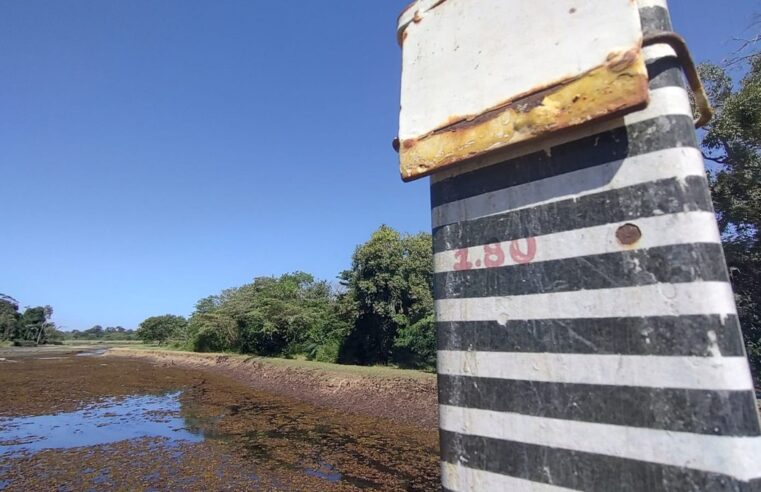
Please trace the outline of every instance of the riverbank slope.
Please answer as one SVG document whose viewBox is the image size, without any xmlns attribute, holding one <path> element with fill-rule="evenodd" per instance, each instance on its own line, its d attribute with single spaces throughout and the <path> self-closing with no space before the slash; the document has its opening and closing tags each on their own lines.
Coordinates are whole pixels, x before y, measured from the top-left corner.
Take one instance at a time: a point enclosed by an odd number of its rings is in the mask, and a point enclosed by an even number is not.
<svg viewBox="0 0 761 492">
<path fill-rule="evenodd" d="M 253 389 L 294 399 L 316 405 L 355 414 L 386 418 L 403 424 L 432 429 L 437 428 L 437 409 L 436 376 L 428 373 L 390 368 L 341 365 L 295 360 L 256 357 L 234 354 L 211 354 L 158 349 L 128 348 L 109 349 L 107 355 L 113 357 L 128 357 L 144 359 L 159 365 L 201 369 L 223 374 L 245 384 Z"/>
</svg>

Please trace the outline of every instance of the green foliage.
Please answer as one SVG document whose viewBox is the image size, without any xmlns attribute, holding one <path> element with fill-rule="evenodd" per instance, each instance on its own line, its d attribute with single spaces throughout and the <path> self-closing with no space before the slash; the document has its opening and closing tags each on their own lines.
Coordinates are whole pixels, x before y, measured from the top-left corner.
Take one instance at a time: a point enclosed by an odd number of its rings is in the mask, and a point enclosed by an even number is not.
<svg viewBox="0 0 761 492">
<path fill-rule="evenodd" d="M 97 325 L 85 330 L 74 330 L 62 334 L 65 338 L 71 340 L 91 340 L 114 341 L 129 341 L 138 339 L 135 330 L 130 329 L 126 329 L 120 326 L 103 328 L 101 325 Z"/>
<path fill-rule="evenodd" d="M 52 307 L 48 306 L 27 307 L 22 314 L 18 309 L 18 302 L 8 295 L 0 294 L 0 340 L 12 340 L 15 345 L 25 345 L 44 344 L 51 340 L 60 338 L 60 333 L 50 319 L 53 313 Z"/>
<path fill-rule="evenodd" d="M 171 315 L 149 318 L 142 323 L 136 334 L 143 340 L 163 342 L 171 339 L 176 345 L 201 352 L 233 351 L 267 356 L 298 357 L 324 362 L 339 362 L 361 364 L 395 364 L 407 367 L 431 369 L 435 366 L 436 347 L 432 292 L 432 243 L 430 234 L 403 235 L 383 225 L 363 244 L 357 247 L 352 259 L 352 267 L 339 276 L 345 291 L 339 294 L 325 281 L 304 272 L 256 278 L 250 283 L 199 300 L 189 320 Z"/>
<path fill-rule="evenodd" d="M 221 331 L 212 326 L 201 328 L 195 335 L 192 341 L 192 347 L 195 352 L 220 352 L 229 349 L 230 345 Z"/>
<path fill-rule="evenodd" d="M 400 328 L 394 342 L 394 350 L 395 358 L 400 365 L 413 368 L 430 369 L 435 368 L 436 364 L 436 341 L 434 316 L 431 314 L 413 324 L 406 326 Z"/>
<path fill-rule="evenodd" d="M 327 339 L 321 342 L 310 342 L 305 345 L 307 358 L 310 360 L 321 362 L 334 363 L 338 362 L 338 361 L 343 339 L 338 337 Z"/>
<path fill-rule="evenodd" d="M 236 346 L 238 338 L 238 329 L 237 324 L 234 319 L 223 313 L 205 312 L 200 313 L 196 312 L 191 317 L 188 324 L 188 336 L 187 345 L 191 346 L 194 351 L 203 352 L 216 352 L 230 350 Z"/>
<path fill-rule="evenodd" d="M 0 340 L 11 340 L 15 336 L 19 319 L 21 315 L 18 310 L 18 302 L 11 297 L 0 293 Z"/>
<path fill-rule="evenodd" d="M 26 308 L 22 314 L 17 325 L 17 335 L 13 338 L 17 339 L 36 341 L 43 331 L 43 327 L 46 321 L 46 308 L 41 306 Z"/>
<path fill-rule="evenodd" d="M 311 357 L 330 358 L 331 346 L 335 347 L 346 331 L 345 323 L 337 316 L 335 295 L 327 282 L 314 279 L 312 275 L 302 272 L 296 272 L 278 277 L 259 277 L 249 284 L 226 290 L 216 296 L 209 296 L 198 301 L 195 311 L 189 321 L 190 346 L 199 351 L 216 351 L 231 350 L 262 355 L 277 356 L 301 354 Z"/>
<path fill-rule="evenodd" d="M 163 343 L 179 334 L 184 333 L 187 328 L 187 320 L 181 316 L 166 314 L 168 315 L 149 317 L 141 323 L 137 331 L 137 336 L 146 343 L 153 342 Z"/>
<path fill-rule="evenodd" d="M 35 340 L 31 340 L 17 339 L 13 341 L 13 346 L 20 347 L 34 347 L 38 345 Z"/>
<path fill-rule="evenodd" d="M 199 300 L 190 318 L 168 314 L 146 318 L 136 331 L 98 325 L 82 331 L 61 332 L 49 321 L 53 310 L 48 306 L 29 307 L 21 314 L 14 298 L 0 294 L 0 339 L 32 344 L 50 342 L 60 343 L 63 339 L 107 341 L 140 339 L 145 342 L 170 343 L 176 347 L 202 352 L 236 351 L 266 356 L 297 357 L 328 363 L 395 364 L 406 367 L 430 369 L 435 366 L 436 347 L 432 292 L 432 243 L 430 234 L 402 235 L 388 226 L 381 226 L 367 242 L 358 246 L 353 255 L 351 268 L 340 275 L 343 290 L 339 295 L 328 282 L 304 272 L 256 278 L 250 283 Z"/>
<path fill-rule="evenodd" d="M 351 269 L 343 272 L 340 277 L 347 290 L 343 300 L 344 311 L 354 324 L 342 348 L 339 360 L 344 362 L 369 364 L 390 362 L 415 367 L 429 367 L 432 363 L 429 353 L 435 350 L 434 326 L 432 320 L 433 309 L 432 288 L 432 243 L 430 234 L 402 235 L 385 224 L 373 233 L 369 241 L 357 247 L 353 256 Z"/>
<path fill-rule="evenodd" d="M 700 67 L 701 75 L 717 114 L 707 129 L 702 142 L 707 159 L 714 161 L 718 165 L 716 170 L 709 174 L 714 202 L 725 252 L 738 307 L 738 312 L 752 368 L 757 379 L 761 374 L 761 245 L 759 235 L 761 223 L 761 107 L 761 55 L 748 57 L 749 70 L 735 91 L 731 79 L 723 68 L 715 65 L 705 64 Z"/>
</svg>

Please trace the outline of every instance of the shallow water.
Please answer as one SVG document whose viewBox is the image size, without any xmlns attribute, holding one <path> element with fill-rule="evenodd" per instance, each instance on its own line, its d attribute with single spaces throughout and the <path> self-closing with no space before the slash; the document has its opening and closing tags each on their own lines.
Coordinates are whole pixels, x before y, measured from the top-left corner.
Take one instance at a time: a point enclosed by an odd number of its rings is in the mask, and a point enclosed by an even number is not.
<svg viewBox="0 0 761 492">
<path fill-rule="evenodd" d="M 89 350 L 78 352 L 74 355 L 81 357 L 99 356 L 104 355 L 107 351 L 107 349 L 103 348 L 101 349 Z"/>
<path fill-rule="evenodd" d="M 0 490 L 362 490 L 436 490 L 438 486 L 437 435 L 435 429 L 406 428 L 383 420 L 342 413 L 260 393 L 218 374 L 109 356 L 80 357 L 66 353 L 58 358 L 19 358 L 14 361 L 0 361 L 0 470 Z"/>
<path fill-rule="evenodd" d="M 0 456 L 23 452 L 34 452 L 46 449 L 65 449 L 113 443 L 124 440 L 150 437 L 165 438 L 169 441 L 180 441 L 199 442 L 203 440 L 203 433 L 190 431 L 186 428 L 185 419 L 179 416 L 180 408 L 180 391 L 160 395 L 138 395 L 120 399 L 111 398 L 95 405 L 90 405 L 81 410 L 48 415 L 12 417 L 0 418 Z"/>
</svg>

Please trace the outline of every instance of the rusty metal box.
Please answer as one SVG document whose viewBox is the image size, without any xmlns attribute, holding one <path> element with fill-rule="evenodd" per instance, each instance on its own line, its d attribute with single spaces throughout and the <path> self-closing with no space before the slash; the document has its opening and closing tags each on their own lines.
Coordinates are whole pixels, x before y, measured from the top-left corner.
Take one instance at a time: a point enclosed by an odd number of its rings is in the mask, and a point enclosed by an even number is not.
<svg viewBox="0 0 761 492">
<path fill-rule="evenodd" d="M 599 0 L 418 0 L 403 11 L 398 20 L 398 40 L 402 48 L 402 79 L 399 136 L 400 167 L 403 180 L 412 180 L 467 159 L 599 119 L 615 116 L 643 107 L 648 101 L 647 73 L 642 52 L 642 31 L 636 2 L 632 0 L 604 0 L 605 9 L 599 8 Z"/>
</svg>

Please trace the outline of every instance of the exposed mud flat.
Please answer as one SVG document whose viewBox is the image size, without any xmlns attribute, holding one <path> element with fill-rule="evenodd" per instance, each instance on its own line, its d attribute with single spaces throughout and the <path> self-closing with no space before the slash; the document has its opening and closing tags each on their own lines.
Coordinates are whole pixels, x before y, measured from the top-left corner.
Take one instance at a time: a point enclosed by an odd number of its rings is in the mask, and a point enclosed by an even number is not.
<svg viewBox="0 0 761 492">
<path fill-rule="evenodd" d="M 202 368 L 227 375 L 257 390 L 293 398 L 303 402 L 357 414 L 386 418 L 399 423 L 435 430 L 438 424 L 436 375 L 411 371 L 379 370 L 376 374 L 371 368 L 331 367 L 327 365 L 305 363 L 301 366 L 285 361 L 240 356 L 154 350 L 137 350 L 126 348 L 119 348 L 108 351 L 109 356 L 134 357 L 146 359 L 160 364 L 165 367 L 174 366 L 193 368 Z"/>
<path fill-rule="evenodd" d="M 436 490 L 438 486 L 438 453 L 436 428 L 406 425 L 371 416 L 345 412 L 328 404 L 319 406 L 253 389 L 247 381 L 227 378 L 224 364 L 189 364 L 160 359 L 160 363 L 133 357 L 100 356 L 80 357 L 70 354 L 55 359 L 26 357 L 0 362 L 0 388 L 4 389 L 0 405 L 0 490 L 359 490 Z M 383 384 L 394 384 L 384 378 Z"/>
</svg>

